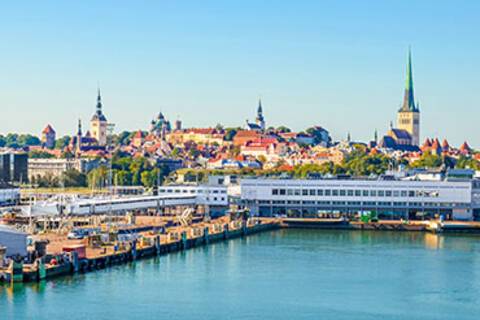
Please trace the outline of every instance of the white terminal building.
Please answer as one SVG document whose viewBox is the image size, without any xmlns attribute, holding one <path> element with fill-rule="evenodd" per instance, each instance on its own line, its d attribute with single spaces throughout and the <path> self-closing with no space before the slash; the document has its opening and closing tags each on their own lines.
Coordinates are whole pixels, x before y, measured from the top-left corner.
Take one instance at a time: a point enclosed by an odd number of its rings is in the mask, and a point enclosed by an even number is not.
<svg viewBox="0 0 480 320">
<path fill-rule="evenodd" d="M 337 213 L 352 214 L 365 211 L 372 211 L 377 213 L 380 218 L 400 218 L 415 219 L 440 215 L 454 219 L 465 220 L 470 220 L 479 215 L 480 211 L 480 180 L 462 180 L 452 181 L 444 180 L 436 181 L 364 179 L 334 179 L 301 180 L 293 179 L 241 179 L 241 202 L 251 210 L 252 214 L 260 216 L 269 216 L 284 215 L 298 217 L 314 217 L 321 213 Z"/>
<path fill-rule="evenodd" d="M 158 195 L 169 195 L 173 196 L 178 195 L 188 195 L 195 196 L 195 205 L 208 206 L 211 216 L 219 215 L 224 213 L 229 204 L 229 198 L 227 192 L 227 186 L 223 185 L 212 185 L 209 184 L 205 185 L 172 185 L 162 186 L 158 188 Z"/>
</svg>

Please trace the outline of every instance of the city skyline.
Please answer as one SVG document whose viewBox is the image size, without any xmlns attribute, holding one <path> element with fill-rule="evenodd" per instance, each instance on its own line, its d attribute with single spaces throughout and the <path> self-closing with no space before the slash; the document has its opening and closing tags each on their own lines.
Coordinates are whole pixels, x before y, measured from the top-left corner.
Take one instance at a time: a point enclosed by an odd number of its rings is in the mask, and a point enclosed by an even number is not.
<svg viewBox="0 0 480 320">
<path fill-rule="evenodd" d="M 366 141 L 372 138 L 375 130 L 385 134 L 401 103 L 405 80 L 405 64 L 408 47 L 412 46 L 416 96 L 422 107 L 422 141 L 426 137 L 446 138 L 456 146 L 466 140 L 475 148 L 480 144 L 475 127 L 475 79 L 479 66 L 474 57 L 479 55 L 479 49 L 468 37 L 478 23 L 473 21 L 476 3 L 464 2 L 463 8 L 440 5 L 431 9 L 426 3 L 416 4 L 409 2 L 383 8 L 371 13 L 354 3 L 323 5 L 303 2 L 291 12 L 292 7 L 281 3 L 271 11 L 268 5 L 237 8 L 233 5 L 180 6 L 175 4 L 150 4 L 148 8 L 134 9 L 132 13 L 144 18 L 140 21 L 122 20 L 133 7 L 126 5 L 112 9 L 110 5 L 95 5 L 94 10 L 86 5 L 61 5 L 64 15 L 49 22 L 51 4 L 37 10 L 35 15 L 7 5 L 5 21 L 19 32 L 15 38 L 6 30 L 0 32 L 11 46 L 2 51 L 8 77 L 3 79 L 0 100 L 4 114 L 0 123 L 0 132 L 26 132 L 38 135 L 48 122 L 61 134 L 73 135 L 78 117 L 86 123 L 95 107 L 95 93 L 98 81 L 102 89 L 105 113 L 116 126 L 116 131 L 146 129 L 152 116 L 161 111 L 173 119 L 180 118 L 187 127 L 215 126 L 219 122 L 227 126 L 241 126 L 255 113 L 258 96 L 262 98 L 267 127 L 285 125 L 297 131 L 312 125 L 322 125 L 338 140 L 351 133 L 352 139 Z M 335 22 L 327 16 L 345 9 L 350 9 Z M 413 19 L 403 26 L 400 22 L 408 12 Z M 435 19 L 424 16 L 428 9 L 436 12 Z M 10 121 L 25 114 L 34 115 L 18 121 Z M 386 30 L 376 31 L 384 23 Z M 295 14 L 303 14 L 304 19 L 299 19 Z M 418 28 L 425 28 L 425 32 L 418 32 Z M 190 18 L 193 22 L 181 24 Z"/>
</svg>

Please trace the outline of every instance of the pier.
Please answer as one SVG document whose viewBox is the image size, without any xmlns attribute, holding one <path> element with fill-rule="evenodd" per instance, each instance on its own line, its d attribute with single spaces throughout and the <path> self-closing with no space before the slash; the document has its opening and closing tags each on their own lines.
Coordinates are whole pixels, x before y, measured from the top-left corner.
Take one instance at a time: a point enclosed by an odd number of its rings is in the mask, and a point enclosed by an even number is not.
<svg viewBox="0 0 480 320">
<path fill-rule="evenodd" d="M 62 236 L 47 235 L 49 243 L 47 251 L 43 257 L 38 258 L 31 264 L 25 264 L 20 261 L 12 260 L 9 265 L 0 269 L 0 282 L 33 282 L 76 273 L 84 273 L 145 258 L 181 251 L 217 242 L 246 236 L 260 232 L 277 229 L 280 227 L 278 221 L 252 218 L 247 220 L 230 220 L 227 216 L 208 222 L 202 222 L 186 226 L 174 226 L 166 230 L 152 224 L 149 231 L 140 232 L 140 237 L 131 241 L 105 243 L 97 242 L 94 236 L 81 240 L 69 240 Z"/>
</svg>

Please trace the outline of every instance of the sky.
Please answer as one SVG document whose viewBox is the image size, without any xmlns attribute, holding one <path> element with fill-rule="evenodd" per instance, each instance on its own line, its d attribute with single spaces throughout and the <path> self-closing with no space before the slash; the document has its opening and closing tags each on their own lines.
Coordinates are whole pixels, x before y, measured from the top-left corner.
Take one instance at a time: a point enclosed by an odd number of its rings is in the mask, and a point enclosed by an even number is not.
<svg viewBox="0 0 480 320">
<path fill-rule="evenodd" d="M 7 1 L 0 5 L 0 133 L 14 132 L 38 134 L 50 123 L 60 135 L 75 133 L 78 119 L 82 119 L 86 127 L 95 108 L 97 85 L 101 88 L 105 115 L 117 131 L 147 129 L 152 118 L 161 111 L 171 120 L 181 119 L 185 127 L 208 127 L 221 123 L 227 126 L 243 126 L 246 119 L 254 119 L 259 96 L 261 97 L 267 126 L 285 125 L 297 131 L 318 124 L 329 130 L 335 139 L 344 139 L 349 131 L 353 140 L 371 140 L 376 128 L 382 136 L 402 103 L 408 47 L 412 50 L 415 94 L 421 108 L 421 137 L 447 138 L 451 144 L 458 145 L 466 139 L 473 147 L 480 147 L 478 120 L 480 113 L 480 44 L 478 40 L 480 1 L 358 1 L 354 0 L 308 1 L 265 1 L 260 0 L 216 1 L 157 1 L 83 0 L 79 1 Z"/>
</svg>

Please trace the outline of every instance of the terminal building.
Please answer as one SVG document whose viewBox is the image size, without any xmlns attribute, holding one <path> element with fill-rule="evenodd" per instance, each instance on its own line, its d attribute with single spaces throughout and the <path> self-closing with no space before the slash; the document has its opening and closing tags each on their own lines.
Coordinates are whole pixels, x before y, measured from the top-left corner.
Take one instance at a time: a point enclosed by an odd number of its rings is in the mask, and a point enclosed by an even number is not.
<svg viewBox="0 0 480 320">
<path fill-rule="evenodd" d="M 469 220 L 480 217 L 480 180 L 460 180 L 450 181 L 446 179 L 438 181 L 400 180 L 396 179 L 350 179 L 329 179 L 307 180 L 285 179 L 241 179 L 241 202 L 250 209 L 253 215 L 262 216 L 316 217 L 320 214 L 327 213 L 336 213 L 351 215 L 367 211 L 376 212 L 379 218 L 389 218 L 420 219 L 443 215 L 446 219 Z"/>
<path fill-rule="evenodd" d="M 0 180 L 0 207 L 5 206 L 15 205 L 19 203 L 20 197 L 20 189 L 17 187 L 10 184 L 4 182 Z"/>
</svg>

